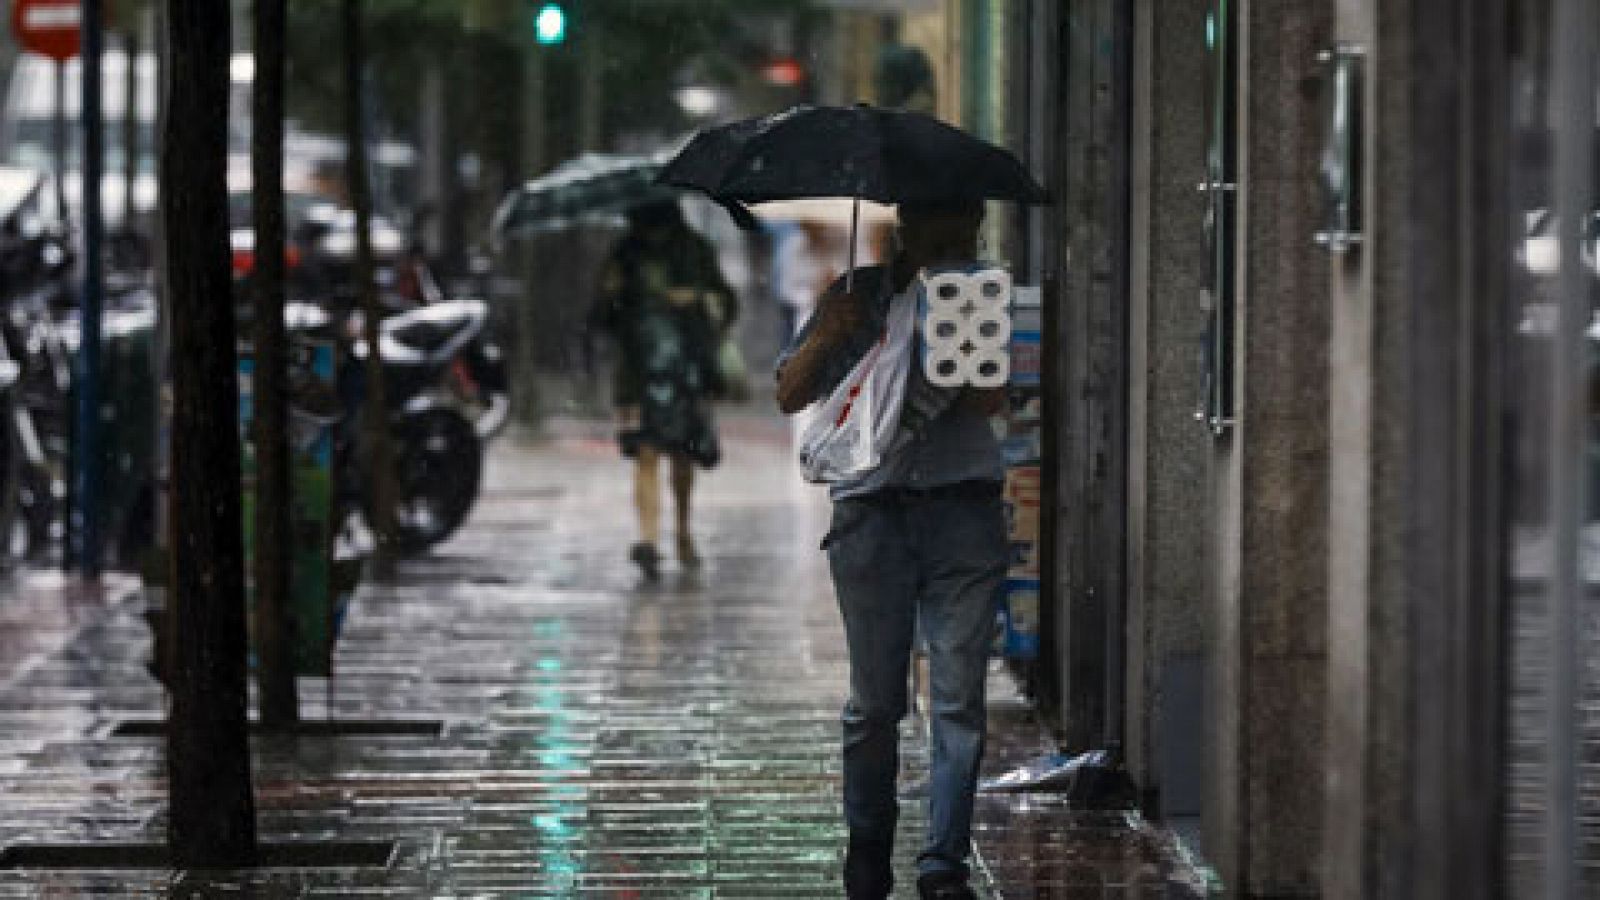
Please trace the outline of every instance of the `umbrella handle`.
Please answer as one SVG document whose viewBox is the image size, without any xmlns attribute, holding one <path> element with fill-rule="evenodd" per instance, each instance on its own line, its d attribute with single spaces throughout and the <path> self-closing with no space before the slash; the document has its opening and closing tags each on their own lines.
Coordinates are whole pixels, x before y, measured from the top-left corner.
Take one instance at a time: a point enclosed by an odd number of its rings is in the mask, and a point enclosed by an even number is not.
<svg viewBox="0 0 1600 900">
<path fill-rule="evenodd" d="M 848 250 L 848 263 L 847 267 L 845 291 L 847 295 L 852 292 L 853 284 L 853 277 L 857 261 L 857 251 L 860 210 L 860 198 L 857 196 L 852 198 L 852 211 Z"/>
</svg>

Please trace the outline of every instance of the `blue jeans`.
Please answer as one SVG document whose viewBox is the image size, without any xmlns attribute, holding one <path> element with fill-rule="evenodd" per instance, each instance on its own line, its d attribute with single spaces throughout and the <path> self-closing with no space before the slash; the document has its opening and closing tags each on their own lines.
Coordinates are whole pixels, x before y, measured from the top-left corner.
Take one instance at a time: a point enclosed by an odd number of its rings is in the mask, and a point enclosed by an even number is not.
<svg viewBox="0 0 1600 900">
<path fill-rule="evenodd" d="M 893 490 L 835 502 L 831 531 L 824 541 L 846 633 L 850 663 L 850 696 L 843 713 L 844 812 L 853 841 L 892 842 L 897 817 L 898 725 L 907 711 L 909 662 L 917 626 L 928 647 L 931 667 L 931 766 L 927 844 L 917 860 L 920 872 L 965 871 L 970 848 L 972 807 L 986 731 L 985 680 L 999 593 L 1006 569 L 1007 543 L 998 482 L 968 482 L 922 492 Z"/>
</svg>

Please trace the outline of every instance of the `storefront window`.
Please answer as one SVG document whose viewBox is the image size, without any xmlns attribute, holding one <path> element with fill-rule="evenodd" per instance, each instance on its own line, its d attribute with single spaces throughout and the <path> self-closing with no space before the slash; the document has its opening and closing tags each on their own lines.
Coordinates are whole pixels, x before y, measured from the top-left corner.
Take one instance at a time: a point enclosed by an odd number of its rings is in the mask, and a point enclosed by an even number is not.
<svg viewBox="0 0 1600 900">
<path fill-rule="evenodd" d="M 1505 830 L 1509 895 L 1516 898 L 1595 896 L 1600 890 L 1600 853 L 1582 825 L 1600 794 L 1592 767 L 1600 737 L 1593 710 L 1600 697 L 1600 671 L 1593 651 L 1600 594 L 1600 434 L 1600 384 L 1595 380 L 1599 330 L 1593 325 L 1597 286 L 1595 211 L 1597 98 L 1596 57 L 1600 52 L 1600 30 L 1592 0 L 1547 0 L 1514 5 L 1511 107 L 1512 295 L 1516 334 L 1508 413 L 1513 464 L 1509 505 L 1509 684 Z"/>
</svg>

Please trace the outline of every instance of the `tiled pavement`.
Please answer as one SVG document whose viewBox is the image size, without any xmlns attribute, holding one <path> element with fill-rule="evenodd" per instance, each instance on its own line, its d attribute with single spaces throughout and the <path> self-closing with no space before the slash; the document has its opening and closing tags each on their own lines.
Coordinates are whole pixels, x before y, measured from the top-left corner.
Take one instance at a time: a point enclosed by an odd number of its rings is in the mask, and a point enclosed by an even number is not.
<svg viewBox="0 0 1600 900">
<path fill-rule="evenodd" d="M 845 672 L 838 623 L 816 541 L 824 527 L 825 503 L 793 477 L 784 431 L 776 424 L 742 419 L 728 424 L 728 460 L 702 484 L 697 517 L 708 567 L 698 579 L 670 571 L 659 586 L 642 585 L 622 559 L 630 535 L 627 474 L 601 429 L 567 424 L 542 442 L 502 442 L 491 463 L 488 488 L 469 528 L 431 557 L 405 565 L 397 587 L 363 590 L 340 642 L 335 680 L 302 688 L 309 716 L 444 719 L 443 737 L 260 737 L 255 743 L 260 829 L 266 838 L 395 839 L 399 850 L 386 869 L 256 870 L 244 873 L 0 871 L 0 897 L 839 897 L 836 718 Z M 160 840 L 163 833 L 162 747 L 159 738 L 108 736 L 117 721 L 159 716 L 162 694 L 142 669 L 149 646 L 136 595 L 114 589 L 101 599 L 28 575 L 0 598 L 0 843 Z M 978 838 L 992 897 L 1188 897 L 1193 873 L 1176 865 L 1162 836 L 1126 818 L 1073 817 L 1048 797 L 982 800 Z M 1006 676 L 996 674 L 994 769 L 1040 748 Z M 901 896 L 911 896 L 910 863 L 922 830 L 916 804 L 907 802 L 901 837 Z M 925 754 L 914 723 L 907 723 L 907 795 L 913 795 Z"/>
</svg>

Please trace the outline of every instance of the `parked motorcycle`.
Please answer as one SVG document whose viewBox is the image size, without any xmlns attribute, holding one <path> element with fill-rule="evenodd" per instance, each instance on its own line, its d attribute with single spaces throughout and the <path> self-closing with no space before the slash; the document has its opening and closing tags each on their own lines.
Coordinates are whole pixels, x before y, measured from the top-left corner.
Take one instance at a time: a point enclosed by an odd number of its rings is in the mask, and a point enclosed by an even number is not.
<svg viewBox="0 0 1600 900">
<path fill-rule="evenodd" d="M 419 249 L 386 221 L 375 220 L 373 231 L 378 267 L 375 277 L 385 318 L 380 324 L 387 404 L 397 483 L 396 511 L 398 550 L 403 554 L 417 554 L 449 537 L 466 520 L 477 498 L 485 443 L 502 430 L 509 416 L 508 377 L 499 348 L 490 337 L 488 305 L 473 299 L 446 299 Z M 354 218 L 345 210 L 306 200 L 291 227 L 289 291 L 285 322 L 292 335 L 333 341 L 338 348 L 339 421 L 336 433 L 337 498 L 340 520 L 364 522 L 370 506 L 361 445 L 366 349 L 354 274 Z M 242 278 L 254 264 L 243 203 L 234 236 L 235 267 Z"/>
<path fill-rule="evenodd" d="M 448 301 L 387 318 L 379 326 L 396 481 L 396 536 L 401 554 L 418 554 L 448 538 L 466 519 L 475 504 L 481 479 L 485 443 L 503 429 L 509 410 L 506 373 L 497 347 L 485 337 L 487 307 L 476 301 Z M 341 409 L 336 454 L 339 513 L 343 520 L 370 512 L 368 482 L 363 471 L 361 412 L 365 394 L 366 343 L 351 336 L 361 334 L 359 315 L 337 326 L 333 316 L 319 304 L 295 303 L 289 306 L 285 320 L 292 333 L 336 339 L 341 349 L 338 378 Z"/>
<path fill-rule="evenodd" d="M 6 560 L 49 561 L 62 547 L 66 531 L 75 399 L 72 367 L 78 340 L 77 287 L 67 226 L 52 215 L 47 177 L 32 170 L 0 167 L 0 445 L 0 555 Z M 128 269 L 116 249 L 138 243 L 131 235 L 123 235 L 109 248 L 103 321 L 105 386 L 102 411 L 103 487 L 99 518 L 113 565 L 136 567 L 151 535 L 155 399 L 149 357 L 156 313 L 145 269 Z"/>
<path fill-rule="evenodd" d="M 387 318 L 379 326 L 396 475 L 396 537 L 402 554 L 417 554 L 446 539 L 463 524 L 475 504 L 481 480 L 485 443 L 503 429 L 509 412 L 508 382 L 498 348 L 484 336 L 489 312 L 478 300 L 440 302 Z M 366 342 L 354 341 L 345 377 L 352 386 L 352 400 L 358 398 L 365 378 Z M 359 428 L 350 444 L 358 447 Z"/>
<path fill-rule="evenodd" d="M 11 252 L 3 267 L 8 287 L 0 329 L 11 382 L 6 392 L 5 438 L 9 446 L 4 471 L 4 548 L 11 559 L 43 560 L 64 538 L 71 420 L 72 358 L 61 324 L 64 288 L 57 279 L 28 276 L 20 251 Z"/>
</svg>

